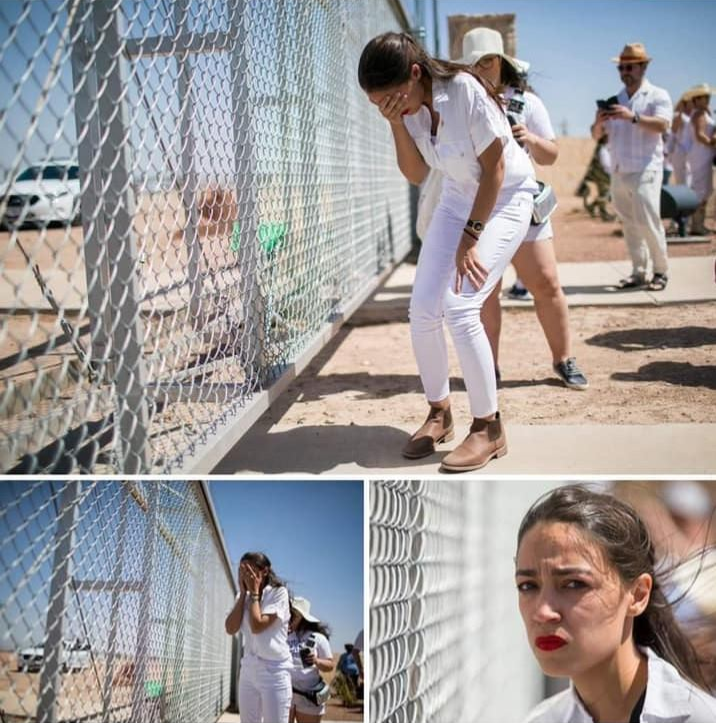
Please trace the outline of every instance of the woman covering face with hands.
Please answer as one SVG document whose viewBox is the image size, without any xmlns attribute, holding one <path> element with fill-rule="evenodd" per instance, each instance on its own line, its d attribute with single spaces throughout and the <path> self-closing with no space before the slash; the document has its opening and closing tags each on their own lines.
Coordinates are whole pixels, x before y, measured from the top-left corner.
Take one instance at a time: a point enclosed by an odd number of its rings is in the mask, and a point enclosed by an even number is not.
<svg viewBox="0 0 716 723">
<path fill-rule="evenodd" d="M 239 706 L 243 723 L 288 723 L 292 696 L 291 679 L 292 660 L 287 640 L 290 616 L 289 595 L 287 588 L 274 572 L 267 556 L 259 552 L 248 552 L 241 557 L 238 576 L 240 591 L 235 604 L 225 623 L 226 632 L 232 635 L 241 630 L 244 642 L 244 652 L 241 662 L 241 673 L 239 683 Z"/>
<path fill-rule="evenodd" d="M 709 694 L 695 651 L 677 624 L 654 569 L 655 556 L 648 530 L 634 509 L 610 495 L 597 493 L 579 486 L 566 486 L 550 493 L 533 505 L 520 525 L 516 563 L 516 580 L 520 611 L 532 650 L 545 675 L 570 678 L 571 688 L 544 701 L 529 716 L 526 723 L 705 723 L 716 720 L 716 700 Z"/>
<path fill-rule="evenodd" d="M 497 394 L 493 356 L 480 317 L 482 305 L 502 275 L 526 232 L 532 211 L 532 194 L 537 187 L 531 162 L 515 142 L 500 102 L 469 67 L 432 58 L 406 34 L 386 33 L 371 40 L 363 50 L 358 71 L 360 86 L 390 125 L 400 170 L 410 183 L 421 184 L 431 167 L 440 170 L 444 177 L 440 200 L 429 226 L 417 266 L 410 307 L 411 338 L 420 376 L 430 409 L 425 423 L 415 432 L 402 452 L 407 458 L 420 458 L 434 453 L 436 444 L 451 439 L 454 435 L 449 393 L 448 360 L 443 317 L 451 331 L 462 369 L 473 419 L 469 433 L 461 445 L 441 461 L 447 471 L 470 471 L 484 466 L 492 458 L 506 453 L 506 439 L 497 408 Z"/>
</svg>

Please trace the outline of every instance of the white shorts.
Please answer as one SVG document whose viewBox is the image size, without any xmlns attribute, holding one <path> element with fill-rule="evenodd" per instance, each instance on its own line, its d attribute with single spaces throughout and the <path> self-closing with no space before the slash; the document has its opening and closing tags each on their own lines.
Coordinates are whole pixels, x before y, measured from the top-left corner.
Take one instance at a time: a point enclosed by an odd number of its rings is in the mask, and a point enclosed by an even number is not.
<svg viewBox="0 0 716 723">
<path fill-rule="evenodd" d="M 538 225 L 530 225 L 527 233 L 523 241 L 524 242 L 542 241 L 553 238 L 553 231 L 550 217 L 545 221 Z"/>
<path fill-rule="evenodd" d="M 321 715 L 321 716 L 325 714 L 325 704 L 318 706 L 315 705 L 304 696 L 299 694 L 294 691 L 292 701 L 292 707 L 295 707 L 296 711 L 305 714 L 314 716 Z"/>
</svg>

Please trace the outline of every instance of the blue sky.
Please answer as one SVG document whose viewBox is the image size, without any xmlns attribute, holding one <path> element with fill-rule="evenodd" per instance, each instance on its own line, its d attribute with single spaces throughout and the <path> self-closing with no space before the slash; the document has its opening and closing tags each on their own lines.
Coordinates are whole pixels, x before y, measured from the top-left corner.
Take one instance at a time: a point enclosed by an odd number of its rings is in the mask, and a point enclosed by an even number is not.
<svg viewBox="0 0 716 723">
<path fill-rule="evenodd" d="M 596 98 L 607 97 L 619 90 L 619 77 L 611 60 L 627 42 L 642 41 L 653 58 L 648 78 L 668 90 L 675 100 L 688 86 L 703 82 L 716 83 L 713 29 L 716 25 L 715 0 L 437 0 L 441 56 L 448 50 L 447 17 L 453 15 L 516 13 L 518 56 L 532 63 L 531 82 L 545 102 L 557 133 L 586 137 L 594 115 Z M 26 15 L 21 0 L 0 0 L 0 48 L 13 28 L 18 32 L 0 56 L 0 182 L 16 162 L 20 169 L 42 159 L 77 156 L 70 51 L 66 35 L 67 15 L 65 2 L 32 2 Z M 157 58 L 132 64 L 136 78 L 129 86 L 129 124 L 136 155 L 133 161 L 139 173 L 154 181 L 173 175 L 178 165 L 181 145 L 176 129 L 176 65 L 171 59 Z M 233 156 L 217 138 L 232 138 L 233 116 L 225 98 L 230 97 L 231 80 L 226 57 L 217 53 L 198 60 L 194 130 L 195 142 L 211 175 L 220 178 L 233 174 Z M 129 20 L 128 34 L 134 37 L 166 31 L 167 21 L 159 0 L 122 0 L 123 17 Z M 268 2 L 253 4 L 264 60 L 297 38 L 277 38 L 270 17 L 273 5 Z M 224 0 L 191 0 L 198 11 L 191 27 L 198 29 L 217 29 L 226 21 Z M 434 51 L 433 0 L 424 0 L 427 48 Z M 31 115 L 41 102 L 43 85 L 52 86 L 38 122 L 26 141 Z M 279 77 L 273 70 L 255 79 L 265 93 L 273 87 Z M 277 123 L 276 111 L 268 107 L 256 110 L 262 124 Z M 58 54 L 60 70 L 56 81 L 48 83 L 50 59 Z M 257 147 L 264 172 L 276 171 L 262 154 Z M 418 0 L 405 0 L 404 7 L 413 14 Z M 148 108 L 160 131 L 149 123 Z M 321 72 L 318 81 L 329 77 Z M 323 55 L 315 54 L 319 65 Z"/>
<path fill-rule="evenodd" d="M 437 0 L 441 57 L 447 57 L 449 46 L 447 16 L 516 13 L 517 56 L 531 63 L 530 81 L 546 105 L 558 136 L 565 121 L 569 135 L 587 137 L 594 118 L 595 100 L 615 93 L 621 87 L 614 63 L 610 62 L 628 42 L 643 42 L 653 60 L 647 73 L 651 82 L 668 90 L 674 101 L 688 87 L 705 81 L 716 86 L 716 52 L 715 48 L 716 4 L 713 0 Z M 432 20 L 432 0 L 426 0 L 426 47 L 433 54 L 435 35 Z"/>
<path fill-rule="evenodd" d="M 333 650 L 341 650 L 344 642 L 352 642 L 363 623 L 363 482 L 344 481 L 211 481 L 210 489 L 234 568 L 244 552 L 259 550 L 268 555 L 278 575 L 286 580 L 292 593 L 311 599 L 313 612 L 328 623 L 333 630 L 331 639 Z"/>
</svg>

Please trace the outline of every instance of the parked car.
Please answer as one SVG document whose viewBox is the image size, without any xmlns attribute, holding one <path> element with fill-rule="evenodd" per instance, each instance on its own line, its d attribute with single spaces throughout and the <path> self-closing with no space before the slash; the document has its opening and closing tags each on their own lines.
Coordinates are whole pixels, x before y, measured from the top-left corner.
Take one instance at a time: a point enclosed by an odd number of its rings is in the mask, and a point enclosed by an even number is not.
<svg viewBox="0 0 716 723">
<path fill-rule="evenodd" d="M 74 672 L 89 667 L 91 662 L 90 644 L 77 639 L 74 641 L 64 640 L 61 655 L 61 670 Z M 23 672 L 35 672 L 39 671 L 44 660 L 44 646 L 38 645 L 22 649 L 16 653 L 17 663 L 17 670 Z"/>
<path fill-rule="evenodd" d="M 0 206 L 3 210 L 2 223 L 8 228 L 18 227 L 25 224 L 38 225 L 56 222 L 71 224 L 78 222 L 80 215 L 80 186 L 78 165 L 69 160 L 28 167 L 12 182 L 0 186 Z"/>
</svg>

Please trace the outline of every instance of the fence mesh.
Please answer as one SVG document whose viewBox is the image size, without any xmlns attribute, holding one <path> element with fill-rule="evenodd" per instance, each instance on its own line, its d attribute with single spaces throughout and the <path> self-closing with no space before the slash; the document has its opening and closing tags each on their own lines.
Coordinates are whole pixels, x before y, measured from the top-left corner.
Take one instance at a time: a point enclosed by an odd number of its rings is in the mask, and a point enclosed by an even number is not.
<svg viewBox="0 0 716 723">
<path fill-rule="evenodd" d="M 90 722 L 141 721 L 145 723 L 214 721 L 228 705 L 231 686 L 232 640 L 224 631 L 224 617 L 236 592 L 227 562 L 200 484 L 195 482 L 3 482 L 0 487 L 0 713 L 3 721 L 85 721 Z"/>
<path fill-rule="evenodd" d="M 514 591 L 513 564 L 515 536 L 519 521 L 529 503 L 521 486 L 506 482 L 491 484 L 461 481 L 423 481 L 395 480 L 370 482 L 370 719 L 376 723 L 441 723 L 521 719 L 541 697 L 541 677 L 524 639 Z M 544 486 L 530 483 L 530 493 L 536 497 Z"/>
<path fill-rule="evenodd" d="M 249 409 L 256 396 L 312 348 L 410 247 L 409 188 L 396 168 L 390 131 L 356 85 L 359 52 L 369 37 L 389 29 L 404 30 L 407 23 L 401 4 L 384 0 L 9 0 L 0 4 L 0 156 L 0 221 L 0 469 L 22 472 L 167 472 L 194 468 L 198 446 L 220 435 Z"/>
</svg>

